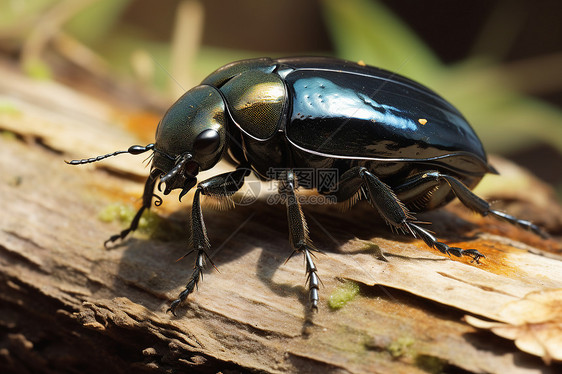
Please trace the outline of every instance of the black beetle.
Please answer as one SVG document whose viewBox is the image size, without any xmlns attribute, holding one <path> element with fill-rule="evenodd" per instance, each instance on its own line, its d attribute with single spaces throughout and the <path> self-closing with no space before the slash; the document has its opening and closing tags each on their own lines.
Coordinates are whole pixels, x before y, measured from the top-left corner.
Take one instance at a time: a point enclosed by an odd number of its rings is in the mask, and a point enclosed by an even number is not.
<svg viewBox="0 0 562 374">
<path fill-rule="evenodd" d="M 165 184 L 164 195 L 175 189 L 181 189 L 180 198 L 197 185 L 192 206 L 192 243 L 196 256 L 194 270 L 188 283 L 168 310 L 173 312 L 198 284 L 210 246 L 201 210 L 200 195 L 229 199 L 240 188 L 251 171 L 264 180 L 279 180 L 279 193 L 285 197 L 289 226 L 289 237 L 294 253 L 304 253 L 311 307 L 317 309 L 319 281 L 305 219 L 295 194 L 300 170 L 331 171 L 333 184 L 326 184 L 318 178 L 309 179 L 305 186 L 351 205 L 360 198 L 366 199 L 392 228 L 422 239 L 429 246 L 447 254 L 471 256 L 476 262 L 485 256 L 476 250 L 451 247 L 439 241 L 417 221 L 412 213 L 437 208 L 457 197 L 466 206 L 484 216 L 492 215 L 542 236 L 546 235 L 534 224 L 492 209 L 488 203 L 470 191 L 486 173 L 498 173 L 488 164 L 486 154 L 478 137 L 458 110 L 431 90 L 411 80 L 378 68 L 330 58 L 307 57 L 277 59 L 263 58 L 239 61 L 223 66 L 181 97 L 171 106 L 158 125 L 155 143 L 88 159 L 70 161 L 72 165 L 91 163 L 122 153 L 138 154 L 153 150 L 152 168 L 144 188 L 143 203 L 128 229 L 108 239 L 107 243 L 122 239 L 137 228 L 142 212 L 150 207 L 154 196 L 158 205 L 163 201 L 153 193 L 157 180 L 159 189 Z M 197 184 L 198 171 L 212 169 L 225 156 L 237 165 L 236 170 L 215 176 Z"/>
</svg>

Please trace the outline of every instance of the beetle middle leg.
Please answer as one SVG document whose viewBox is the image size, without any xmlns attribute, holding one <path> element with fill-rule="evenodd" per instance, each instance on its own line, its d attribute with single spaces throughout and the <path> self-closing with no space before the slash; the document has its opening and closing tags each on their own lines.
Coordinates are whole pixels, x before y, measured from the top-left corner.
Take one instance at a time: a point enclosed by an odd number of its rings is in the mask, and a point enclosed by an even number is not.
<svg viewBox="0 0 562 374">
<path fill-rule="evenodd" d="M 358 166 L 346 171 L 341 177 L 336 195 L 339 201 L 350 198 L 356 193 L 357 189 L 362 188 L 366 197 L 369 202 L 379 213 L 389 225 L 402 231 L 411 233 L 415 237 L 421 238 L 429 247 L 437 249 L 443 253 L 450 254 L 460 257 L 464 255 L 471 257 L 477 262 L 480 258 L 486 257 L 476 250 L 472 249 L 467 250 L 456 247 L 451 247 L 444 243 L 439 241 L 428 231 L 419 226 L 413 216 L 391 188 L 380 180 L 377 176 L 370 172 L 364 167 Z"/>
<path fill-rule="evenodd" d="M 313 259 L 312 251 L 317 251 L 312 245 L 309 238 L 307 224 L 299 202 L 295 193 L 297 180 L 292 170 L 288 170 L 281 181 L 279 188 L 279 192 L 284 196 L 286 202 L 289 227 L 289 238 L 293 251 L 288 259 L 290 259 L 295 253 L 300 252 L 304 254 L 309 292 L 309 298 L 312 310 L 318 310 L 319 291 L 319 286 L 320 280 L 317 274 L 317 269 Z"/>
<path fill-rule="evenodd" d="M 174 313 L 177 306 L 186 299 L 188 295 L 192 293 L 200 281 L 205 264 L 205 259 L 212 263 L 209 257 L 210 244 L 203 218 L 200 199 L 200 194 L 222 198 L 229 198 L 242 187 L 245 177 L 250 174 L 250 170 L 245 168 L 240 168 L 235 171 L 221 174 L 210 178 L 198 184 L 195 193 L 192 206 L 191 235 L 192 249 L 188 254 L 194 251 L 196 252 L 196 258 L 192 274 L 184 289 L 179 295 L 177 299 L 173 301 L 167 311 Z"/>
</svg>

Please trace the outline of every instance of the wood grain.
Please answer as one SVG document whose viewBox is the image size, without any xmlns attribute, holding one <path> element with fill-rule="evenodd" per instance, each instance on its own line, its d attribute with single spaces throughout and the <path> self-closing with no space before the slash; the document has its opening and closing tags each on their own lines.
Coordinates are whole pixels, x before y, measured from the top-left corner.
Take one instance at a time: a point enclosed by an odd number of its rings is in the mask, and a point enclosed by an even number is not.
<svg viewBox="0 0 562 374">
<path fill-rule="evenodd" d="M 120 117 L 116 108 L 56 84 L 30 81 L 2 67 L 0 126 L 0 193 L 3 209 L 0 236 L 0 368 L 9 372 L 156 372 L 175 371 L 195 372 L 348 373 L 429 372 L 554 373 L 562 368 L 555 359 L 548 366 L 539 358 L 519 350 L 511 341 L 463 322 L 465 314 L 506 323 L 505 305 L 525 298 L 527 294 L 562 288 L 561 240 L 562 212 L 550 189 L 501 158 L 491 161 L 502 171 L 529 184 L 522 188 L 494 187 L 495 181 L 486 179 L 480 188 L 492 200 L 508 199 L 504 207 L 545 226 L 555 236 L 546 241 L 497 220 L 475 216 L 457 203 L 445 209 L 420 215 L 445 242 L 465 248 L 476 248 L 487 256 L 480 264 L 439 254 L 418 241 L 393 234 L 368 206 L 361 204 L 343 214 L 333 207 L 305 207 L 313 242 L 325 252 L 315 257 L 322 282 L 319 313 L 311 314 L 308 310 L 303 260 L 297 256 L 284 263 L 290 252 L 284 206 L 267 204 L 264 199 L 226 212 L 206 209 L 204 213 L 213 249 L 212 258 L 220 273 L 209 267 L 197 292 L 180 308 L 177 318 L 165 313 L 170 301 L 182 290 L 192 269 L 191 255 L 176 263 L 188 250 L 190 194 L 179 205 L 176 195 L 166 197 L 164 205 L 153 210 L 163 218 L 158 240 L 139 233 L 113 249 L 104 249 L 103 241 L 123 228 L 120 223 L 102 223 L 98 213 L 112 203 L 138 205 L 146 172 L 141 158 L 125 155 L 93 166 L 71 167 L 62 161 L 108 153 L 144 141 L 115 124 Z M 328 308 L 329 297 L 347 281 L 359 283 L 359 295 L 339 310 Z M 377 248 L 388 261 L 377 259 Z"/>
</svg>

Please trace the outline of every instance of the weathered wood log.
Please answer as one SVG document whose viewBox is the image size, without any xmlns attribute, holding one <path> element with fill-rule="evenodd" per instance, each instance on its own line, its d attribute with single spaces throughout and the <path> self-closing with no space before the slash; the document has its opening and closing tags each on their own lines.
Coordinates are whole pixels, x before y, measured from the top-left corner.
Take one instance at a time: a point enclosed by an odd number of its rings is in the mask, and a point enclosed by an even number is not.
<svg viewBox="0 0 562 374">
<path fill-rule="evenodd" d="M 303 261 L 297 256 L 284 263 L 290 252 L 284 206 L 260 201 L 225 212 L 206 209 L 204 213 L 213 247 L 212 258 L 220 273 L 209 267 L 199 288 L 178 311 L 178 317 L 166 313 L 169 303 L 183 288 L 192 269 L 192 256 L 176 261 L 188 251 L 189 194 L 180 206 L 176 195 L 167 197 L 163 205 L 154 209 L 162 219 L 156 240 L 139 233 L 112 249 L 103 248 L 103 241 L 123 228 L 119 222 L 103 223 L 98 213 L 111 204 L 138 206 L 147 170 L 138 157 L 122 156 L 92 166 L 70 167 L 63 160 L 93 156 L 145 142 L 114 124 L 116 108 L 52 83 L 31 82 L 2 67 L 0 86 L 0 164 L 2 220 L 0 241 L 0 371 L 44 373 L 89 372 L 300 372 L 363 373 L 464 371 L 469 372 L 532 373 L 560 371 L 560 344 L 538 339 L 548 353 L 533 352 L 548 361 L 519 350 L 511 341 L 471 326 L 462 319 L 466 315 L 509 324 L 514 321 L 505 306 L 562 286 L 561 240 L 562 211 L 549 189 L 516 167 L 497 158 L 492 161 L 510 182 L 510 188 L 498 186 L 501 177 L 487 177 L 480 189 L 487 197 L 510 202 L 505 208 L 545 226 L 555 236 L 547 241 L 502 222 L 473 215 L 458 203 L 441 210 L 420 215 L 443 240 L 463 248 L 476 248 L 487 256 L 478 265 L 465 259 L 449 258 L 426 247 L 423 242 L 392 233 L 368 206 L 360 204 L 344 214 L 332 207 L 305 207 L 314 244 L 325 252 L 316 259 L 322 281 L 319 313 L 309 313 Z M 521 329 L 541 329 L 559 335 L 561 314 L 559 298 L 537 319 L 519 318 Z M 339 296 L 352 280 L 351 293 L 359 293 L 339 309 L 328 307 L 330 296 Z"/>
</svg>

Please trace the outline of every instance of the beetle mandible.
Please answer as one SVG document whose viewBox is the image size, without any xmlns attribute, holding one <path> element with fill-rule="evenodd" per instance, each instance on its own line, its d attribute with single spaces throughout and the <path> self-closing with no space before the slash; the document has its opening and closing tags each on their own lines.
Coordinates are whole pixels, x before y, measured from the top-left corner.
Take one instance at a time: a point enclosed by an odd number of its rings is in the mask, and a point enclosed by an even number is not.
<svg viewBox="0 0 562 374">
<path fill-rule="evenodd" d="M 451 247 L 439 240 L 415 219 L 414 213 L 440 207 L 456 197 L 467 207 L 484 216 L 491 215 L 545 237 L 545 232 L 532 223 L 490 208 L 490 204 L 470 191 L 486 173 L 498 173 L 488 164 L 486 154 L 478 137 L 460 112 L 440 96 L 420 84 L 391 72 L 365 65 L 331 58 L 303 57 L 278 59 L 262 58 L 234 62 L 220 68 L 182 96 L 170 107 L 158 125 L 154 143 L 87 159 L 70 161 L 72 165 L 91 163 L 122 153 L 137 154 L 153 151 L 151 170 L 145 185 L 141 206 L 128 228 L 108 239 L 105 244 L 122 239 L 137 228 L 142 212 L 151 207 L 157 181 L 165 196 L 175 189 L 181 189 L 180 198 L 196 186 L 191 217 L 192 249 L 196 254 L 194 270 L 185 288 L 167 310 L 172 312 L 196 287 L 201 277 L 210 246 L 200 204 L 201 194 L 228 199 L 241 188 L 251 171 L 263 180 L 277 180 L 287 208 L 290 242 L 293 252 L 304 254 L 310 304 L 317 311 L 319 281 L 306 221 L 295 193 L 298 183 L 296 171 L 302 169 L 329 169 L 337 172 L 336 186 L 322 186 L 316 178 L 307 186 L 351 205 L 359 199 L 366 199 L 392 228 L 421 239 L 429 246 L 447 254 L 470 257 L 476 261 L 485 256 L 476 250 Z M 235 162 L 236 170 L 196 183 L 199 171 L 212 169 L 223 157 Z M 271 169 L 283 171 L 273 175 Z"/>
</svg>

